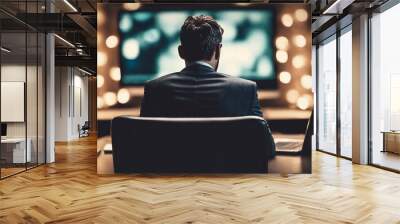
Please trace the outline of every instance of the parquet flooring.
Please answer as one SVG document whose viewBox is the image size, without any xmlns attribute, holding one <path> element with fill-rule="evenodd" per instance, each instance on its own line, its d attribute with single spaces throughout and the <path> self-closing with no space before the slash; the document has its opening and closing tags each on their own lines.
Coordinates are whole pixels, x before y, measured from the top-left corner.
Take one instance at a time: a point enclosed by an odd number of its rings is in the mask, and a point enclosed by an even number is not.
<svg viewBox="0 0 400 224">
<path fill-rule="evenodd" d="M 352 165 L 351 162 L 318 152 L 313 153 L 313 175 L 171 175 L 167 176 L 147 175 L 127 175 L 97 176 L 96 171 L 96 139 L 91 137 L 68 144 L 57 144 L 57 163 L 43 166 L 4 180 L 0 181 L 0 223 L 374 223 L 400 223 L 400 175 L 368 166 Z"/>
</svg>

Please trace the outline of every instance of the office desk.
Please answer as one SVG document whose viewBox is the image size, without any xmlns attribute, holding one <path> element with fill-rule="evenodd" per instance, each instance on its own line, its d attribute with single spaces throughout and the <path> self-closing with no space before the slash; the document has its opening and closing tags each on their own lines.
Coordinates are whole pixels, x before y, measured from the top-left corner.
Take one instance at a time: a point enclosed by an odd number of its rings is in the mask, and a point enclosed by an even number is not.
<svg viewBox="0 0 400 224">
<path fill-rule="evenodd" d="M 400 154 L 400 131 L 383 131 L 383 151 L 381 152 L 390 152 L 398 154 Z"/>
<path fill-rule="evenodd" d="M 2 159 L 3 159 L 8 163 L 20 164 L 21 163 L 31 162 L 31 148 L 32 142 L 30 138 L 27 138 L 26 141 L 28 143 L 25 152 L 25 138 L 7 138 L 5 139 L 1 139 L 1 148 L 2 152 L 1 153 Z"/>
<path fill-rule="evenodd" d="M 276 157 L 269 161 L 268 168 L 268 173 L 292 174 L 305 173 L 310 173 L 311 163 L 311 156 L 304 156 L 298 155 L 294 156 L 288 155 L 277 155 Z M 109 136 L 98 138 L 97 145 L 97 173 L 100 175 L 111 175 L 115 174 L 114 171 L 113 160 L 113 156 L 111 152 L 106 153 L 103 149 L 106 147 L 110 147 L 111 141 L 111 137 Z M 297 141 L 302 143 L 304 136 L 298 135 L 274 135 L 275 141 L 279 142 L 291 140 L 291 142 Z"/>
</svg>

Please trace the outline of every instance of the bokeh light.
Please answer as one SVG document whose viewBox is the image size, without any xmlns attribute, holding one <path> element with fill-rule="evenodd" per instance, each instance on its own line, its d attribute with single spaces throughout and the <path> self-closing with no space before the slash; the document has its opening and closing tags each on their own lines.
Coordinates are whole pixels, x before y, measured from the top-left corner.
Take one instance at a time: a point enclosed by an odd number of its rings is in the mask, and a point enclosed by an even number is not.
<svg viewBox="0 0 400 224">
<path fill-rule="evenodd" d="M 307 41 L 305 37 L 302 35 L 295 35 L 293 39 L 294 44 L 298 47 L 302 48 L 306 46 Z"/>
<path fill-rule="evenodd" d="M 131 60 L 136 59 L 139 55 L 140 50 L 139 43 L 136 39 L 132 38 L 123 43 L 122 49 L 122 53 L 125 58 L 129 60 Z"/>
<path fill-rule="evenodd" d="M 97 77 L 97 88 L 101 88 L 104 84 L 104 77 L 102 75 L 98 74 Z"/>
<path fill-rule="evenodd" d="M 279 74 L 279 79 L 282 83 L 287 84 L 291 81 L 291 77 L 292 78 L 290 73 L 286 71 L 284 71 Z"/>
<path fill-rule="evenodd" d="M 164 13 L 159 13 L 156 18 L 157 27 L 159 27 L 163 32 L 163 33 L 169 37 L 172 37 L 180 32 L 180 29 L 179 29 L 182 25 L 182 21 L 186 21 L 184 20 L 190 15 L 187 13 L 165 12 L 162 12 Z"/>
<path fill-rule="evenodd" d="M 224 31 L 223 36 L 224 41 L 231 41 L 235 39 L 237 35 L 238 31 L 238 30 L 235 25 L 228 20 L 228 21 L 225 21 L 219 22 L 220 26 L 223 27 Z"/>
<path fill-rule="evenodd" d="M 106 92 L 103 96 L 103 98 L 105 105 L 110 106 L 112 106 L 116 104 L 117 102 L 117 97 L 115 93 L 113 92 Z"/>
<path fill-rule="evenodd" d="M 307 20 L 308 16 L 308 14 L 306 10 L 304 9 L 297 9 L 295 12 L 295 18 L 300 22 L 305 22 Z"/>
<path fill-rule="evenodd" d="M 276 53 L 276 58 L 279 63 L 286 63 L 288 59 L 288 54 L 287 52 L 282 50 L 278 50 Z"/>
<path fill-rule="evenodd" d="M 119 42 L 119 40 L 117 36 L 113 35 L 109 36 L 106 40 L 106 46 L 109 48 L 116 48 L 114 47 L 118 46 Z"/>
<path fill-rule="evenodd" d="M 124 9 L 127 10 L 131 11 L 138 10 L 140 8 L 141 4 L 137 3 L 124 3 L 123 6 Z"/>
<path fill-rule="evenodd" d="M 117 99 L 118 103 L 123 104 L 125 104 L 129 102 L 130 98 L 130 94 L 128 90 L 129 89 L 123 88 L 119 90 L 117 94 Z"/>
<path fill-rule="evenodd" d="M 158 29 L 152 28 L 154 29 L 149 29 L 148 31 L 144 32 L 143 37 L 144 41 L 148 43 L 154 43 L 159 41 L 161 36 L 160 31 Z"/>
<path fill-rule="evenodd" d="M 99 96 L 97 96 L 97 108 L 100 109 L 104 107 L 104 102 L 103 98 L 102 98 Z"/>
<path fill-rule="evenodd" d="M 97 46 L 100 46 L 103 42 L 103 38 L 104 40 L 103 34 L 101 32 L 97 32 Z"/>
<path fill-rule="evenodd" d="M 281 20 L 282 24 L 287 27 L 291 27 L 293 24 L 293 17 L 289 14 L 284 14 L 283 16 L 282 14 Z"/>
<path fill-rule="evenodd" d="M 122 32 L 127 32 L 132 28 L 133 24 L 133 22 L 128 14 L 123 14 L 125 15 L 122 15 L 119 23 L 119 27 Z"/>
<path fill-rule="evenodd" d="M 116 81 L 120 81 L 121 79 L 121 71 L 119 67 L 112 67 L 110 70 L 110 76 L 112 80 Z"/>
<path fill-rule="evenodd" d="M 305 110 L 309 108 L 310 107 L 310 103 L 307 97 L 308 96 L 304 96 L 304 95 L 302 96 L 297 99 L 296 106 L 302 110 Z"/>
<path fill-rule="evenodd" d="M 301 79 L 301 84 L 303 88 L 307 89 L 311 89 L 312 87 L 312 79 L 311 75 L 306 74 L 302 76 Z"/>
<path fill-rule="evenodd" d="M 305 57 L 301 55 L 295 55 L 297 56 L 293 57 L 292 61 L 292 65 L 296 68 L 298 69 L 304 67 L 306 62 L 305 61 Z"/>
<path fill-rule="evenodd" d="M 97 24 L 101 26 L 102 25 L 104 24 L 105 20 L 105 16 L 103 10 L 98 10 L 97 17 Z"/>
<path fill-rule="evenodd" d="M 107 62 L 107 55 L 103 52 L 98 51 L 97 56 L 97 62 L 98 66 L 104 66 Z"/>
<path fill-rule="evenodd" d="M 257 66 L 257 70 L 258 74 L 262 77 L 266 77 L 272 74 L 273 69 L 273 65 L 270 59 L 269 58 L 264 56 L 265 57 L 260 58 L 260 59 Z"/>
<path fill-rule="evenodd" d="M 296 103 L 298 98 L 299 98 L 299 92 L 295 89 L 290 89 L 286 94 L 286 98 L 287 102 L 291 103 L 292 104 Z"/>
<path fill-rule="evenodd" d="M 287 50 L 289 46 L 289 42 L 287 38 L 283 36 L 279 36 L 281 37 L 277 37 L 275 43 L 277 49 L 282 50 Z"/>
</svg>

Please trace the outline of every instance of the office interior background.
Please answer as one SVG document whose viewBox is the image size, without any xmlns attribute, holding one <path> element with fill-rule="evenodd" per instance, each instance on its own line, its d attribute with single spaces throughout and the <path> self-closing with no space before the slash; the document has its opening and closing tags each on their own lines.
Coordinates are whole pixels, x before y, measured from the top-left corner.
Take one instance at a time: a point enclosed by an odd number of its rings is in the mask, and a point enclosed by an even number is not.
<svg viewBox="0 0 400 224">
<path fill-rule="evenodd" d="M 1 1 L 0 8 L 1 82 L 1 129 L 0 164 L 0 177 L 4 178 L 30 169 L 46 163 L 51 163 L 55 161 L 54 143 L 70 141 L 80 137 L 81 127 L 90 123 L 91 132 L 96 129 L 96 102 L 90 98 L 96 98 L 96 62 L 95 51 L 92 46 L 96 45 L 95 36 L 95 28 L 93 28 L 92 39 L 83 35 L 83 29 L 73 21 L 84 19 L 82 15 L 73 15 L 71 19 L 68 15 L 62 15 L 61 12 L 65 11 L 69 12 L 71 8 L 61 1 Z M 88 12 L 95 10 L 95 4 L 81 3 L 81 7 L 85 7 Z M 47 17 L 51 11 L 51 20 Z M 92 21 L 96 23 L 94 14 Z M 50 37 L 49 32 L 54 33 Z"/>
<path fill-rule="evenodd" d="M 400 49 L 400 31 L 396 29 L 400 16 L 400 3 L 396 0 L 290 0 L 286 3 L 308 3 L 311 8 L 311 74 L 277 74 L 277 82 L 282 94 L 259 91 L 260 101 L 265 105 L 271 104 L 271 110 L 263 113 L 272 122 L 288 120 L 286 131 L 294 139 L 299 140 L 310 112 L 314 110 L 314 119 L 312 175 L 272 176 L 277 187 L 274 192 L 292 191 L 299 195 L 304 194 L 307 198 L 303 203 L 312 207 L 311 203 L 326 206 L 326 210 L 311 211 L 285 206 L 287 214 L 292 210 L 304 220 L 316 220 L 328 222 L 353 222 L 396 223 L 399 219 L 397 198 L 399 189 L 398 174 L 400 170 L 400 104 L 396 97 L 400 94 L 400 66 L 396 57 Z M 99 18 L 96 3 L 123 3 L 124 1 L 102 0 L 1 0 L 0 5 L 0 61 L 1 101 L 0 190 L 1 194 L 0 217 L 4 217 L 13 210 L 7 207 L 18 193 L 21 202 L 28 187 L 23 184 L 31 184 L 35 178 L 47 183 L 46 190 L 52 189 L 65 193 L 60 187 L 73 186 L 82 192 L 98 196 L 96 184 L 109 187 L 117 181 L 131 187 L 129 177 L 112 177 L 97 175 L 96 133 L 106 136 L 96 125 L 113 118 L 115 111 L 125 111 L 137 115 L 138 109 L 130 110 L 127 106 L 139 107 L 141 88 L 124 89 L 119 87 L 118 81 L 121 75 L 113 58 L 107 58 L 107 68 L 97 69 L 105 60 L 97 51 L 114 51 L 120 42 L 115 43 L 115 30 L 107 30 L 105 36 L 96 40 L 98 30 L 102 29 L 101 20 L 107 21 L 107 17 Z M 296 22 L 296 14 L 278 18 L 278 22 L 285 23 L 290 27 Z M 245 180 L 254 186 L 263 184 L 270 177 L 252 177 Z M 348 204 L 340 203 L 338 207 L 327 203 L 339 202 L 333 196 L 356 199 Z M 78 209 L 62 210 L 70 215 L 62 216 L 76 221 L 72 213 L 78 214 Z M 89 182 L 80 182 L 76 178 L 86 178 L 96 183 L 87 188 L 81 186 Z M 221 181 L 204 177 L 200 182 L 215 181 L 216 185 L 227 186 Z M 151 177 L 154 183 L 172 187 L 160 178 Z M 80 136 L 86 121 L 89 128 L 87 137 Z M 187 187 L 184 178 L 174 177 L 174 181 Z M 29 195 L 41 196 L 43 190 L 32 190 Z M 60 179 L 67 180 L 69 185 L 56 186 Z M 145 186 L 145 176 L 134 184 Z M 104 192 L 114 192 L 111 188 L 104 187 Z M 287 204 L 294 203 L 282 195 L 281 200 L 288 200 Z M 280 42 L 276 38 L 273 43 L 277 48 Z M 308 190 L 320 193 L 314 197 Z M 34 202 L 24 201 L 22 207 Z M 277 3 L 283 2 L 271 0 L 264 2 Z M 158 189 L 153 185 L 148 185 L 150 189 Z M 299 188 L 298 183 L 308 187 Z M 275 107 L 282 108 L 274 112 Z M 169 190 L 162 188 L 164 193 Z M 103 201 L 112 204 L 109 200 Z"/>
</svg>

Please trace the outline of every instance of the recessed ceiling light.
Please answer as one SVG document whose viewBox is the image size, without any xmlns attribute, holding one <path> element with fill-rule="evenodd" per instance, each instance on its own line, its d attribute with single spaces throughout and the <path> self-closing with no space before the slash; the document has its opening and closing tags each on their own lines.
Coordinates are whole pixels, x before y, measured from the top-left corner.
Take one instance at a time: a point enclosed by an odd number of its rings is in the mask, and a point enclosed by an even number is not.
<svg viewBox="0 0 400 224">
<path fill-rule="evenodd" d="M 78 11 L 68 0 L 64 0 L 64 1 L 73 11 L 78 12 Z"/>
<path fill-rule="evenodd" d="M 4 47 L 1 47 L 1 49 L 0 47 L 1 51 L 8 53 L 9 53 L 12 51 Z"/>
</svg>

